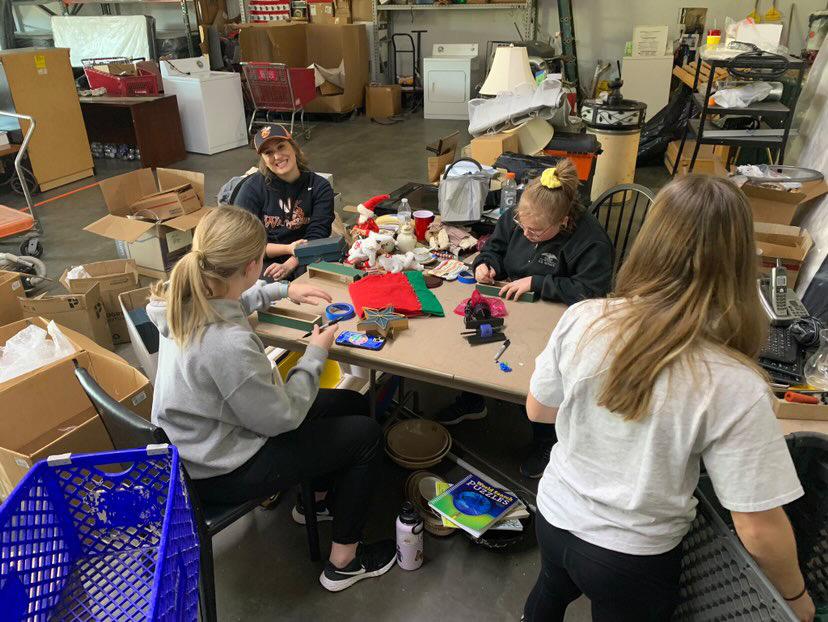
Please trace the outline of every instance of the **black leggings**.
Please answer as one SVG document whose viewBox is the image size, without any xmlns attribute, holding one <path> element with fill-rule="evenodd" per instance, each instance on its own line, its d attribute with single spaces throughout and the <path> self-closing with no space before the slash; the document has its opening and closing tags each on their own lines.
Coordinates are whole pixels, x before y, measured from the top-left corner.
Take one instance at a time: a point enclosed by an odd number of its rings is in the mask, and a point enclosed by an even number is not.
<svg viewBox="0 0 828 622">
<path fill-rule="evenodd" d="M 525 622 L 549 622 L 562 621 L 568 605 L 583 593 L 591 600 L 593 622 L 652 622 L 669 621 L 678 602 L 680 566 L 682 555 L 680 545 L 667 553 L 649 556 L 630 555 L 613 551 L 585 542 L 567 531 L 553 527 L 539 512 L 536 516 L 536 531 L 541 554 L 541 569 L 536 583 L 525 604 L 524 617 Z"/>
<path fill-rule="evenodd" d="M 352 544 L 360 541 L 369 510 L 370 498 L 376 483 L 381 459 L 379 448 L 381 429 L 369 416 L 369 405 L 366 397 L 354 391 L 321 389 L 304 422 L 295 430 L 271 437 L 251 459 L 231 473 L 216 477 L 193 481 L 201 499 L 215 503 L 240 503 L 248 500 L 261 499 L 311 478 L 317 491 L 334 490 L 332 511 L 334 516 L 332 538 L 335 543 Z M 313 500 L 305 500 L 305 507 L 312 508 Z"/>
</svg>

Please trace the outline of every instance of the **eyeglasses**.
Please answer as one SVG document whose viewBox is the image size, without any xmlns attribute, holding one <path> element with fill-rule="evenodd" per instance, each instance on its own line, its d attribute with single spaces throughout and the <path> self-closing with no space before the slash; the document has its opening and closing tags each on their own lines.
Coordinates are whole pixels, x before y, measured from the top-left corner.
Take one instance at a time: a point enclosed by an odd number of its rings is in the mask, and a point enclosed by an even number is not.
<svg viewBox="0 0 828 622">
<path fill-rule="evenodd" d="M 520 222 L 519 218 L 516 214 L 513 219 L 513 220 L 518 227 L 526 234 L 528 234 L 534 237 L 541 237 L 553 228 L 561 225 L 555 224 L 550 225 L 544 229 L 538 230 L 531 228 L 526 227 Z"/>
</svg>

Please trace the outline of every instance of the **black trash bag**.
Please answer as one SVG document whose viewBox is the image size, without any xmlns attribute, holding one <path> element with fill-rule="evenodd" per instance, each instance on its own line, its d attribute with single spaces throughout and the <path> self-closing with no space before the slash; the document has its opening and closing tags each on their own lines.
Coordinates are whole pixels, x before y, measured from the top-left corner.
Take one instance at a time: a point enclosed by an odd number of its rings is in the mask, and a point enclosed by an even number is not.
<svg viewBox="0 0 828 622">
<path fill-rule="evenodd" d="M 689 119 L 694 112 L 694 102 L 692 96 L 692 90 L 682 82 L 671 94 L 668 104 L 660 111 L 646 122 L 641 134 L 637 160 L 638 165 L 657 162 L 662 159 L 669 143 L 675 140 L 680 140 Z"/>
</svg>

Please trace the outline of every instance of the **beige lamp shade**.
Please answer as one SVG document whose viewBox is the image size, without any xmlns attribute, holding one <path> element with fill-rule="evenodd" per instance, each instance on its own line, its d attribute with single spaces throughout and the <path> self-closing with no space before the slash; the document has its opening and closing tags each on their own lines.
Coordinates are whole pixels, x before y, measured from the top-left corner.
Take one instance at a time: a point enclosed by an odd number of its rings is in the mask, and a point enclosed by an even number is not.
<svg viewBox="0 0 828 622">
<path fill-rule="evenodd" d="M 534 79 L 531 70 L 526 47 L 516 47 L 511 45 L 496 48 L 493 63 L 484 83 L 480 90 L 480 95 L 495 95 L 504 91 L 510 91 L 520 84 L 534 85 Z"/>
</svg>

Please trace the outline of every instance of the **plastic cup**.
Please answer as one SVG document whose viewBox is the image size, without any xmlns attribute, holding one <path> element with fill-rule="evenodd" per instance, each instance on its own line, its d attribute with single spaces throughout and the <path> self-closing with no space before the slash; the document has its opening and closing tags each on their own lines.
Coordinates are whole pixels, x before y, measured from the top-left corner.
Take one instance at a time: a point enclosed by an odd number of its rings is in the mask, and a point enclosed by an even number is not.
<svg viewBox="0 0 828 622">
<path fill-rule="evenodd" d="M 434 220 L 435 217 L 433 212 L 429 210 L 416 210 L 413 214 L 415 234 L 418 241 L 424 241 L 428 227 Z"/>
</svg>

